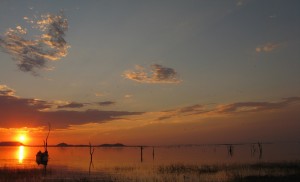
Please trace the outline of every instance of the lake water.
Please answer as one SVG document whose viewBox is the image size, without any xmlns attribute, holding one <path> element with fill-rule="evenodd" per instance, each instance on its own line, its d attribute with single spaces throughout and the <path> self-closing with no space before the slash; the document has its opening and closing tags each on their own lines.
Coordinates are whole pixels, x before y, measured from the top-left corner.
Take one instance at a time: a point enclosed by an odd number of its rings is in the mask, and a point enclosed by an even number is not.
<svg viewBox="0 0 300 182">
<path fill-rule="evenodd" d="M 90 168 L 90 156 L 88 147 L 49 147 L 49 160 L 47 168 L 63 172 L 70 171 L 78 171 L 86 174 L 89 170 L 94 173 L 99 172 L 113 171 L 119 167 L 130 166 L 138 166 L 141 168 L 156 165 L 164 165 L 181 163 L 184 164 L 209 164 L 251 163 L 254 163 L 259 161 L 268 162 L 295 161 L 300 159 L 300 143 L 283 143 L 279 144 L 262 144 L 262 156 L 259 155 L 259 151 L 257 145 L 253 146 L 249 144 L 245 145 L 233 145 L 231 155 L 229 152 L 229 146 L 223 145 L 191 146 L 155 147 L 153 156 L 153 147 L 144 147 L 142 159 L 141 161 L 141 151 L 140 147 L 119 147 L 114 148 L 96 147 L 93 156 L 93 164 Z M 43 166 L 38 166 L 35 161 L 35 155 L 38 151 L 44 149 L 41 147 L 33 147 L 20 146 L 16 147 L 0 147 L 0 167 L 41 168 Z M 251 147 L 255 147 L 255 153 L 251 152 Z"/>
</svg>

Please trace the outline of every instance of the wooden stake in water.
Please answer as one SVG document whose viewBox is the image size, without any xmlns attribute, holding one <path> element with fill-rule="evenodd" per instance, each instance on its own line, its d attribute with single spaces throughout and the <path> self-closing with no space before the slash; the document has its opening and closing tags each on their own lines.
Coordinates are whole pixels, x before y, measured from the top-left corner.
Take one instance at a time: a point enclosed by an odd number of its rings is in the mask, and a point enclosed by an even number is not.
<svg viewBox="0 0 300 182">
<path fill-rule="evenodd" d="M 259 141 L 258 143 L 259 153 L 259 159 L 263 158 L 262 157 L 262 145 Z"/>
<path fill-rule="evenodd" d="M 143 162 L 143 151 L 144 147 L 142 146 L 140 146 L 141 154 L 141 162 Z"/>
<path fill-rule="evenodd" d="M 229 145 L 228 148 L 228 153 L 231 158 L 233 155 L 233 145 Z"/>
<path fill-rule="evenodd" d="M 95 148 L 93 147 L 92 146 L 90 142 L 89 143 L 89 147 L 90 155 L 90 159 L 89 172 L 89 176 L 91 171 L 91 166 L 93 166 L 94 168 L 93 161 L 93 155 Z"/>
<path fill-rule="evenodd" d="M 153 149 L 153 154 L 152 152 L 153 158 L 153 162 L 154 160 L 155 155 L 154 150 L 154 146 Z"/>
</svg>

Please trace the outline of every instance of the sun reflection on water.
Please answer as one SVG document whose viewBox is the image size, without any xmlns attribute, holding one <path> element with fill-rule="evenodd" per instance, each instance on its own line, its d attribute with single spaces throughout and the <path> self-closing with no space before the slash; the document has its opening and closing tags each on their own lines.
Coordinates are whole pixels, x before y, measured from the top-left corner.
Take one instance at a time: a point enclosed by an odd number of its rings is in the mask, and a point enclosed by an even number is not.
<svg viewBox="0 0 300 182">
<path fill-rule="evenodd" d="M 23 163 L 24 155 L 24 146 L 19 146 L 18 159 L 19 163 L 22 164 Z"/>
</svg>

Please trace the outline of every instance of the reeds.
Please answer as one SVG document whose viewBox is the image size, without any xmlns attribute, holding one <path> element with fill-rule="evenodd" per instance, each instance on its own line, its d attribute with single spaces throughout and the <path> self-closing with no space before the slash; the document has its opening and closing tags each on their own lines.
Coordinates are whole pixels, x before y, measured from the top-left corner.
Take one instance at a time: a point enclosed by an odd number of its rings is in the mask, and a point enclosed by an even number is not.
<svg viewBox="0 0 300 182">
<path fill-rule="evenodd" d="M 281 181 L 300 182 L 300 160 L 295 162 L 271 163 L 240 164 L 233 164 L 227 165 L 223 164 L 217 165 L 202 165 L 180 164 L 181 163 L 164 165 L 152 166 L 147 169 L 136 166 L 130 166 L 119 168 L 115 168 L 115 173 L 112 173 L 114 177 L 112 178 L 114 182 L 120 182 L 141 181 L 148 182 L 152 181 L 161 182 L 168 181 L 181 182 L 194 181 L 209 182 L 213 181 L 224 182 L 229 182 L 244 181 L 248 182 L 253 181 L 253 182 L 260 181 Z"/>
<path fill-rule="evenodd" d="M 215 173 L 219 171 L 219 167 L 216 165 L 186 165 L 178 163 L 179 164 L 162 165 L 157 167 L 157 171 L 159 174 L 170 173 L 175 173 L 179 174 L 184 173 L 196 173 L 200 174 L 205 173 Z"/>
<path fill-rule="evenodd" d="M 19 181 L 26 182 L 38 182 L 42 180 L 43 176 L 43 172 L 41 169 L 35 168 L 15 168 L 3 167 L 1 168 L 0 169 L 0 181 L 3 182 Z"/>
<path fill-rule="evenodd" d="M 132 181 L 143 182 L 166 182 L 170 181 L 175 182 L 192 182 L 194 181 L 209 182 L 215 181 L 220 182 L 235 182 L 239 181 L 248 182 L 258 182 L 262 181 L 266 182 L 270 181 L 275 182 L 279 181 L 288 182 L 300 182 L 300 161 L 292 162 L 270 163 L 262 162 L 250 164 L 220 164 L 216 165 L 190 164 L 177 163 L 173 164 L 157 165 L 138 165 L 130 164 L 112 168 L 108 169 L 104 172 L 92 175 L 78 171 L 71 171 L 68 173 L 60 173 L 57 171 L 49 170 L 47 176 L 43 176 L 43 170 L 39 168 L 14 168 L 4 167 L 0 168 L 0 182 L 20 181 L 24 182 L 51 181 L 91 181 L 114 182 L 128 182 Z"/>
</svg>

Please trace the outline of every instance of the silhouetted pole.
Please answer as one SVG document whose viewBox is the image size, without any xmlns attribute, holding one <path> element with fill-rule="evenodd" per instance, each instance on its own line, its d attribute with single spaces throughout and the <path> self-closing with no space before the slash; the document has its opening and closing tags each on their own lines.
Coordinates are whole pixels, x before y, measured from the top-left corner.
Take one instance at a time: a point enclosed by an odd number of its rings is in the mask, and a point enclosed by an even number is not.
<svg viewBox="0 0 300 182">
<path fill-rule="evenodd" d="M 252 157 L 255 156 L 256 150 L 255 144 L 251 144 L 251 155 Z"/>
<path fill-rule="evenodd" d="M 153 162 L 154 160 L 155 155 L 154 146 L 153 148 L 153 154 L 152 152 L 153 158 Z"/>
<path fill-rule="evenodd" d="M 90 176 L 91 167 L 93 164 L 93 155 L 95 148 L 93 147 L 92 146 L 90 142 L 89 143 L 90 157 L 90 161 L 89 170 L 89 174 Z"/>
<path fill-rule="evenodd" d="M 259 159 L 263 158 L 262 157 L 262 145 L 259 141 L 258 143 L 259 153 Z"/>
<path fill-rule="evenodd" d="M 143 162 L 143 148 L 145 147 L 141 146 L 140 148 L 141 152 L 141 162 Z"/>
<path fill-rule="evenodd" d="M 228 153 L 231 158 L 233 155 L 233 147 L 234 146 L 230 145 L 228 147 Z"/>
</svg>

